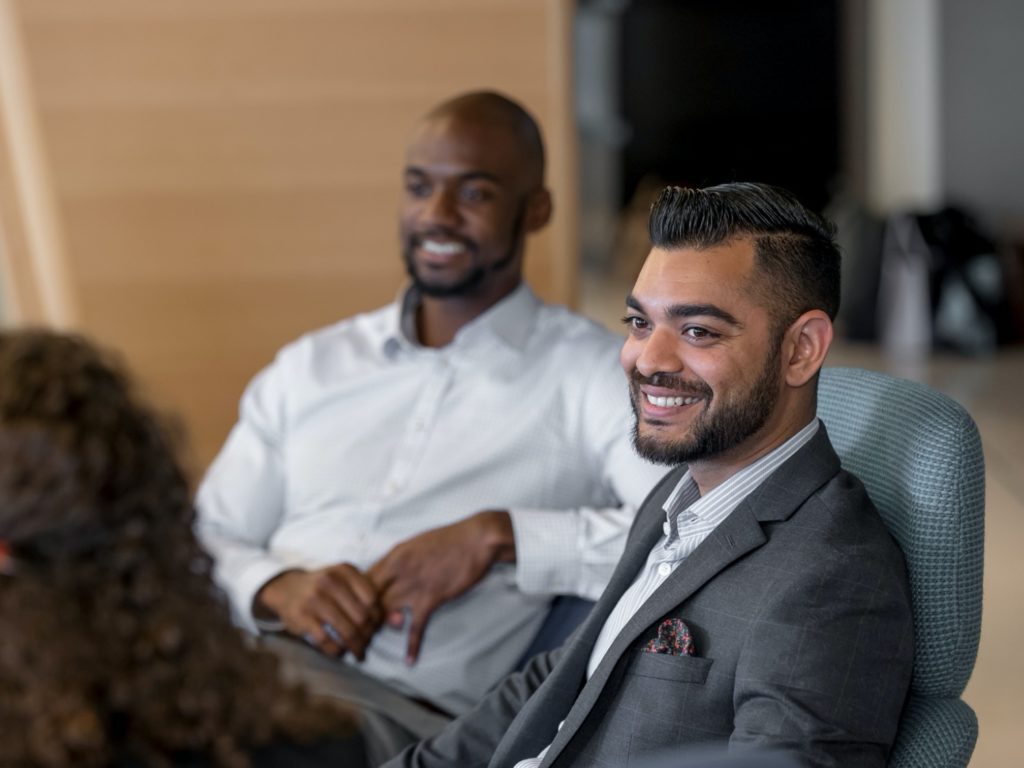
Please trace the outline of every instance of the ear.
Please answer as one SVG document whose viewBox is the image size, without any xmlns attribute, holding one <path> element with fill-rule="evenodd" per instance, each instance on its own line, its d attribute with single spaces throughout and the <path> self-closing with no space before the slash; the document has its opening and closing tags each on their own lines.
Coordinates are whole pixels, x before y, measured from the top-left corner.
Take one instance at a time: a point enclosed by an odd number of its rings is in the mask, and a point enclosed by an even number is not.
<svg viewBox="0 0 1024 768">
<path fill-rule="evenodd" d="M 547 225 L 551 218 L 553 210 L 553 202 L 551 193 L 547 188 L 542 187 L 529 194 L 524 217 L 524 228 L 526 232 L 535 232 Z"/>
<path fill-rule="evenodd" d="M 800 316 L 787 330 L 784 345 L 785 355 L 785 381 L 791 387 L 801 387 L 813 379 L 822 366 L 833 339 L 833 326 L 831 320 L 826 313 L 820 310 L 809 310 Z"/>
</svg>

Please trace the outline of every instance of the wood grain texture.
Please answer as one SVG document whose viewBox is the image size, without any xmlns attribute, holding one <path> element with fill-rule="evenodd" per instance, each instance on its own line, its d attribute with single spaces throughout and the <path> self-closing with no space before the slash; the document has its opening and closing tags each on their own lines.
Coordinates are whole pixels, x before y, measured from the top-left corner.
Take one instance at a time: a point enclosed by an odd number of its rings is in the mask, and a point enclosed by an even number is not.
<svg viewBox="0 0 1024 768">
<path fill-rule="evenodd" d="M 568 63 L 571 3 L 554 0 L 94 0 L 16 0 L 36 103 L 40 139 L 48 154 L 80 329 L 121 351 L 159 404 L 184 414 L 200 468 L 213 456 L 234 420 L 242 387 L 282 343 L 306 331 L 392 300 L 404 280 L 398 249 L 397 212 L 404 145 L 417 118 L 436 103 L 462 90 L 485 87 L 503 90 L 523 102 L 543 123 L 552 160 L 548 176 L 558 207 L 553 225 L 528 242 L 527 277 L 545 299 L 571 304 L 575 301 L 576 263 L 574 148 Z"/>
<path fill-rule="evenodd" d="M 23 42 L 22 25 L 11 0 L 0 0 L 0 173 L 0 256 L 5 294 L 4 318 L 51 325 L 60 328 L 74 327 L 77 316 L 77 298 L 70 284 L 63 238 L 46 150 L 38 123 L 33 86 L 27 70 L 27 57 Z"/>
</svg>

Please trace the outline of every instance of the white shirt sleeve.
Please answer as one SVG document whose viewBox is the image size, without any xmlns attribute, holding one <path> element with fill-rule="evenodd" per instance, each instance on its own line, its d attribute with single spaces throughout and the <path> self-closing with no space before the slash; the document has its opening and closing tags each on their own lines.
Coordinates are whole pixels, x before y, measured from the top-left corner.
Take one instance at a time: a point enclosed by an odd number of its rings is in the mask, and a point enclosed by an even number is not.
<svg viewBox="0 0 1024 768">
<path fill-rule="evenodd" d="M 258 628 L 252 614 L 253 599 L 263 585 L 290 566 L 272 557 L 266 549 L 284 514 L 284 471 L 281 453 L 281 437 L 283 433 L 284 395 L 281 369 L 272 364 L 253 379 L 242 398 L 239 419 L 201 484 L 197 496 L 198 517 L 197 532 L 201 541 L 215 558 L 217 580 L 226 591 L 239 621 L 252 632 Z"/>
<path fill-rule="evenodd" d="M 669 469 L 649 462 L 637 456 L 632 444 L 633 419 L 625 376 L 614 356 L 601 354 L 596 365 L 583 371 L 578 381 L 579 414 L 577 428 L 580 471 L 588 471 L 617 503 L 604 507 L 582 507 L 569 510 L 509 509 L 515 536 L 517 560 L 517 582 L 522 592 L 538 594 L 572 594 L 591 599 L 599 598 L 622 553 L 627 535 L 637 510 L 649 492 Z"/>
</svg>

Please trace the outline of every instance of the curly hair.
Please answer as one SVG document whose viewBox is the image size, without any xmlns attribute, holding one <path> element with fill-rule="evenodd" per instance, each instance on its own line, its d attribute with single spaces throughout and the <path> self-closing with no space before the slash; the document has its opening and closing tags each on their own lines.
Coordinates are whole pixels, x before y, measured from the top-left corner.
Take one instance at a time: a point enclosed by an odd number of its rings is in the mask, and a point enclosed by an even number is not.
<svg viewBox="0 0 1024 768">
<path fill-rule="evenodd" d="M 252 648 L 230 622 L 226 601 L 212 582 L 212 559 L 201 549 L 192 530 L 194 514 L 188 483 L 175 457 L 176 440 L 155 414 L 139 403 L 121 370 L 82 338 L 41 331 L 0 332 L 0 541 L 9 552 L 12 568 L 0 580 L 0 766 L 100 766 L 127 759 L 168 766 L 171 756 L 197 754 L 224 768 L 249 766 L 248 752 L 275 739 L 298 742 L 353 730 L 351 718 L 280 682 L 275 657 Z"/>
</svg>

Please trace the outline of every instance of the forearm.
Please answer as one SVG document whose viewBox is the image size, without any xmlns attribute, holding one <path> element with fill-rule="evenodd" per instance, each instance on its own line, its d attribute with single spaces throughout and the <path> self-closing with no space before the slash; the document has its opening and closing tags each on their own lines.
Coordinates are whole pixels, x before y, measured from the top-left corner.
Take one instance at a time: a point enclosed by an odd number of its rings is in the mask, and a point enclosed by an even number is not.
<svg viewBox="0 0 1024 768">
<path fill-rule="evenodd" d="M 253 599 L 262 585 L 290 567 L 268 551 L 268 543 L 282 524 L 284 516 L 283 470 L 276 444 L 270 437 L 270 429 L 253 404 L 257 388 L 252 385 L 243 401 L 243 418 L 236 424 L 200 486 L 196 498 L 197 517 L 196 531 L 202 543 L 215 560 L 217 580 L 228 594 L 238 618 L 252 631 L 256 630 L 252 615 Z"/>
</svg>

